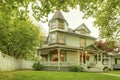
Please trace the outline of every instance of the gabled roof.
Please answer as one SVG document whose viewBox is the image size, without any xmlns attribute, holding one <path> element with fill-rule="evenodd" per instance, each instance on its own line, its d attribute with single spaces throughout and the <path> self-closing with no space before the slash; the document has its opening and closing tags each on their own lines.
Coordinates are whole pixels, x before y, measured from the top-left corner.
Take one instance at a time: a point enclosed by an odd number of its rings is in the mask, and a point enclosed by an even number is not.
<svg viewBox="0 0 120 80">
<path fill-rule="evenodd" d="M 99 48 L 94 45 L 96 44 L 92 44 L 88 46 L 84 49 L 91 50 L 95 50 L 100 51 L 100 49 Z"/>
<path fill-rule="evenodd" d="M 89 33 L 91 32 L 85 24 L 86 23 L 82 23 L 81 25 L 77 27 L 74 31 L 79 30 L 81 30 L 79 28 L 85 27 Z"/>
<path fill-rule="evenodd" d="M 103 54 L 104 51 L 99 49 L 95 44 L 92 44 L 88 46 L 83 49 L 87 51 L 90 53 L 95 53 L 93 52 L 97 53 L 95 52 L 100 53 L 102 52 Z"/>
<path fill-rule="evenodd" d="M 64 20 L 67 24 L 68 26 L 68 23 L 64 17 L 61 11 L 59 10 L 57 10 L 50 21 L 56 19 L 60 19 Z"/>
</svg>

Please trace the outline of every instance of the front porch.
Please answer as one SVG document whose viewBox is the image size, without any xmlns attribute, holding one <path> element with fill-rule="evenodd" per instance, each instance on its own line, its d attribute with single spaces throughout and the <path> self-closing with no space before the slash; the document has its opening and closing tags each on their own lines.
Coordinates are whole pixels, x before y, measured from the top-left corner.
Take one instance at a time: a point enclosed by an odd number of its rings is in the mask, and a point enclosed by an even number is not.
<svg viewBox="0 0 120 80">
<path fill-rule="evenodd" d="M 95 68 L 96 71 L 96 68 L 99 70 L 103 71 L 102 66 L 102 53 L 99 53 L 95 51 L 91 50 L 92 51 L 87 50 L 79 49 L 81 48 L 62 47 L 58 46 L 60 47 L 54 47 L 46 48 L 39 50 L 39 56 L 43 57 L 42 58 L 41 61 L 42 59 L 42 64 L 45 66 L 49 67 L 53 66 L 57 68 L 57 70 L 61 70 L 63 67 L 67 67 L 67 68 L 71 66 L 80 66 L 85 68 L 87 72 L 88 71 L 91 71 L 91 69 Z"/>
</svg>

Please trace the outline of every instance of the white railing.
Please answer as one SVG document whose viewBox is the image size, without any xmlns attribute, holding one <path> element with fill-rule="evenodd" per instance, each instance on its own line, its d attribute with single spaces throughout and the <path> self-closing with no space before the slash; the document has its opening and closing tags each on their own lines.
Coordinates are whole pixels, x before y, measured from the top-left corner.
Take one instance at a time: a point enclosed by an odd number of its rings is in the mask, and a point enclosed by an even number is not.
<svg viewBox="0 0 120 80">
<path fill-rule="evenodd" d="M 40 62 L 45 66 L 58 66 L 58 62 Z"/>
<path fill-rule="evenodd" d="M 59 66 L 57 65 L 64 66 L 69 66 L 80 65 L 82 63 L 78 64 L 77 62 L 58 62 L 60 63 L 56 62 L 43 62 L 41 63 L 45 66 Z"/>
<path fill-rule="evenodd" d="M 60 62 L 60 65 L 63 66 L 69 66 L 80 65 L 76 62 Z"/>
<path fill-rule="evenodd" d="M 120 69 L 120 64 L 113 64 L 113 68 L 118 69 Z"/>
</svg>

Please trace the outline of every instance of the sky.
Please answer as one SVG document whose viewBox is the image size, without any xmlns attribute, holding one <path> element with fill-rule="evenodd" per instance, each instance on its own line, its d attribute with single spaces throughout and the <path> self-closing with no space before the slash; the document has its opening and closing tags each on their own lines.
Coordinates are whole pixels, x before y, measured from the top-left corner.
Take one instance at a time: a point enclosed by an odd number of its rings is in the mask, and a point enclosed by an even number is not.
<svg viewBox="0 0 120 80">
<path fill-rule="evenodd" d="M 93 23 L 94 19 L 93 18 L 83 19 L 82 18 L 84 14 L 83 13 L 78 10 L 80 9 L 71 9 L 70 11 L 66 13 L 64 12 L 62 12 L 62 13 L 64 17 L 67 21 L 69 25 L 68 27 L 74 29 L 83 23 L 85 23 L 88 28 L 89 30 L 90 28 L 91 34 L 90 35 L 96 38 L 98 38 L 99 34 L 98 31 L 99 33 L 98 29 L 93 26 Z M 48 22 L 45 23 L 41 23 L 39 24 L 43 27 L 42 28 L 47 35 L 49 31 Z M 50 20 L 54 14 L 53 12 L 53 14 L 49 14 L 48 16 L 48 20 Z"/>
</svg>

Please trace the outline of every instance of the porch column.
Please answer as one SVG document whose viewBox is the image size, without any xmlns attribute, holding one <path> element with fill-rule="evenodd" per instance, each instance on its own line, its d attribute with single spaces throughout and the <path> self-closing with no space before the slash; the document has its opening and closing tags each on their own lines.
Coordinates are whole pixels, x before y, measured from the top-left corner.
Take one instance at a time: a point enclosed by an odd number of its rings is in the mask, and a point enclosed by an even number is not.
<svg viewBox="0 0 120 80">
<path fill-rule="evenodd" d="M 102 65 L 102 53 L 100 53 L 100 59 L 101 57 L 100 61 Z"/>
<path fill-rule="evenodd" d="M 38 51 L 39 60 L 42 61 L 41 52 L 42 51 Z"/>
<path fill-rule="evenodd" d="M 97 54 L 97 59 L 96 63 L 98 63 L 99 59 L 99 54 Z"/>
<path fill-rule="evenodd" d="M 83 67 L 83 55 L 84 53 L 82 51 L 81 55 L 82 55 L 81 60 L 81 64 Z"/>
<path fill-rule="evenodd" d="M 50 62 L 50 54 L 48 54 L 48 62 Z"/>
<path fill-rule="evenodd" d="M 79 50 L 77 51 L 78 57 L 78 65 L 80 65 L 80 54 Z"/>
<path fill-rule="evenodd" d="M 58 48 L 58 70 L 60 70 L 60 48 Z"/>
</svg>

